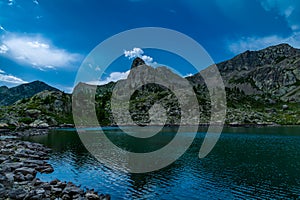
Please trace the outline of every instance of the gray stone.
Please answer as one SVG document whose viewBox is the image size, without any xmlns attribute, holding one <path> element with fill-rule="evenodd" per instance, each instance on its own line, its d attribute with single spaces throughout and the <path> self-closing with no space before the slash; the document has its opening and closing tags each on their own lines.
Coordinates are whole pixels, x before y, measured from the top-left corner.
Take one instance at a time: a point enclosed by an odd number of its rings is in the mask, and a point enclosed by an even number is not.
<svg viewBox="0 0 300 200">
<path fill-rule="evenodd" d="M 57 179 L 53 179 L 55 180 L 50 181 L 50 185 L 55 185 L 59 182 L 61 182 Z"/>
<path fill-rule="evenodd" d="M 8 194 L 9 198 L 19 200 L 23 199 L 27 194 L 25 190 L 23 189 L 15 189 L 11 190 Z"/>
<path fill-rule="evenodd" d="M 57 194 L 61 194 L 62 193 L 62 189 L 61 188 L 53 187 L 52 186 L 51 192 L 52 192 L 57 195 Z"/>
<path fill-rule="evenodd" d="M 47 123 L 39 119 L 36 120 L 30 124 L 29 125 L 30 127 L 37 128 L 48 128 L 49 126 Z"/>
<path fill-rule="evenodd" d="M 13 163 L 4 163 L 2 166 L 3 171 L 8 171 L 10 172 L 14 170 L 23 166 L 25 164 L 21 162 L 15 162 Z"/>
<path fill-rule="evenodd" d="M 48 182 L 45 182 L 41 184 L 40 187 L 41 188 L 45 189 L 46 190 L 51 190 L 52 187 L 51 186 Z"/>
<path fill-rule="evenodd" d="M 23 175 L 32 174 L 30 175 L 35 175 L 36 174 L 36 170 L 31 168 L 25 167 L 21 167 L 23 168 L 19 168 L 15 170 L 15 172 L 19 172 L 23 174 Z"/>
<path fill-rule="evenodd" d="M 8 126 L 8 124 L 6 123 L 0 123 L 0 129 L 7 128 Z"/>
<path fill-rule="evenodd" d="M 30 117 L 34 117 L 34 118 L 38 117 L 41 113 L 41 111 L 36 109 L 28 109 L 30 110 L 26 110 L 25 113 L 27 115 Z"/>
<path fill-rule="evenodd" d="M 64 194 L 62 197 L 62 200 L 71 200 L 71 198 L 68 194 Z"/>
<path fill-rule="evenodd" d="M 40 128 L 48 128 L 49 126 L 49 124 L 45 122 L 40 124 L 37 126 Z"/>
<path fill-rule="evenodd" d="M 50 166 L 46 168 L 42 170 L 41 169 L 41 173 L 47 173 L 45 174 L 51 173 L 55 170 Z"/>
<path fill-rule="evenodd" d="M 25 181 L 25 178 L 23 174 L 19 173 L 14 176 L 14 180 L 20 182 Z"/>
<path fill-rule="evenodd" d="M 45 192 L 45 191 L 42 187 L 41 189 L 37 189 L 36 192 L 38 194 L 44 194 Z"/>
<path fill-rule="evenodd" d="M 85 197 L 86 197 L 87 200 L 100 200 L 100 198 L 97 194 L 91 193 L 86 193 Z"/>
<path fill-rule="evenodd" d="M 64 194 L 68 194 L 72 196 L 73 195 L 79 194 L 83 194 L 83 190 L 76 186 L 70 183 L 69 182 L 63 191 Z"/>
<path fill-rule="evenodd" d="M 26 180 L 29 181 L 33 180 L 34 178 L 35 177 L 31 174 L 27 174 L 25 177 Z"/>
<path fill-rule="evenodd" d="M 7 192 L 5 188 L 0 188 L 0 197 L 5 197 L 7 194 Z"/>
<path fill-rule="evenodd" d="M 43 195 L 41 194 L 37 194 L 37 195 L 32 196 L 31 195 L 30 200 L 39 200 L 43 198 Z"/>
<path fill-rule="evenodd" d="M 12 182 L 14 181 L 14 174 L 12 173 L 6 173 L 5 175 L 7 179 L 7 181 Z"/>
<path fill-rule="evenodd" d="M 282 107 L 283 110 L 287 110 L 289 108 L 288 105 L 284 104 Z"/>
</svg>

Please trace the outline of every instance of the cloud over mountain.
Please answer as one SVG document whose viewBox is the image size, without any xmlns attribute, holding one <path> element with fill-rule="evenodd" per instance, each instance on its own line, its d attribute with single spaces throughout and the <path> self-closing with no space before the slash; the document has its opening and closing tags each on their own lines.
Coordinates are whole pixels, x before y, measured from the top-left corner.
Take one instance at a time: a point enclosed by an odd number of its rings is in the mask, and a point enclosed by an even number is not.
<svg viewBox="0 0 300 200">
<path fill-rule="evenodd" d="M 131 50 L 124 50 L 124 56 L 130 58 L 128 59 L 133 59 L 137 57 L 138 57 L 144 60 L 147 65 L 155 65 L 156 63 L 157 62 L 153 62 L 153 58 L 147 55 L 144 55 L 144 51 L 140 48 L 139 48 L 136 47 Z"/>
</svg>

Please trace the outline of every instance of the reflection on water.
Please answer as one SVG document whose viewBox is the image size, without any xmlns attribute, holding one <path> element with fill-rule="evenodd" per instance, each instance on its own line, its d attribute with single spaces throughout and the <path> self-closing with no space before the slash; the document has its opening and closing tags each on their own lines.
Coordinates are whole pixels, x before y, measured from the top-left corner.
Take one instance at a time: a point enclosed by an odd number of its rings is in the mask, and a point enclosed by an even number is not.
<svg viewBox="0 0 300 200">
<path fill-rule="evenodd" d="M 126 199 L 130 198 L 139 199 L 181 199 L 186 198 L 191 199 L 208 198 L 212 199 L 253 198 L 260 197 L 264 199 L 277 198 L 300 198 L 300 127 L 266 127 L 264 128 L 225 128 L 221 137 L 214 149 L 208 156 L 200 160 L 198 156 L 199 150 L 205 134 L 200 130 L 192 146 L 178 161 L 161 170 L 144 174 L 135 174 L 125 173 L 108 168 L 100 163 L 88 153 L 82 144 L 75 130 L 54 130 L 48 135 L 31 137 L 25 139 L 45 144 L 53 149 L 49 161 L 53 166 L 55 170 L 52 174 L 37 175 L 44 180 L 51 180 L 57 177 L 61 180 L 72 181 L 84 187 L 94 188 L 101 193 L 110 193 L 114 199 Z M 107 128 L 106 133 L 112 141 L 123 147 L 149 151 L 155 149 L 168 142 L 172 136 L 172 129 L 168 129 L 155 140 L 148 140 L 146 144 L 134 141 L 129 137 L 125 137 L 117 128 Z"/>
</svg>

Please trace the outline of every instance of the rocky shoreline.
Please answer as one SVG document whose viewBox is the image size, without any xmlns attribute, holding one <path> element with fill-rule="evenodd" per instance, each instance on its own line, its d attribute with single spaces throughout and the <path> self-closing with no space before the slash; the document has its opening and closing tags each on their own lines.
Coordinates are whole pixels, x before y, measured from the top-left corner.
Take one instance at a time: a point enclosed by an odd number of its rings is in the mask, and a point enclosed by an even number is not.
<svg viewBox="0 0 300 200">
<path fill-rule="evenodd" d="M 84 190 L 77 186 L 71 182 L 63 182 L 56 179 L 49 182 L 45 182 L 36 177 L 36 173 L 49 173 L 53 172 L 53 167 L 47 162 L 48 158 L 48 153 L 52 150 L 40 144 L 20 140 L 16 138 L 7 138 L 10 137 L 15 137 L 46 134 L 49 132 L 46 128 L 42 130 L 29 130 L 22 133 L 18 132 L 2 135 L 3 138 L 0 141 L 0 199 L 25 199 L 32 199 L 40 200 L 38 199 L 53 200 L 69 200 L 74 199 L 81 200 L 99 200 L 101 199 L 110 200 L 110 195 L 99 194 L 93 190 Z"/>
</svg>

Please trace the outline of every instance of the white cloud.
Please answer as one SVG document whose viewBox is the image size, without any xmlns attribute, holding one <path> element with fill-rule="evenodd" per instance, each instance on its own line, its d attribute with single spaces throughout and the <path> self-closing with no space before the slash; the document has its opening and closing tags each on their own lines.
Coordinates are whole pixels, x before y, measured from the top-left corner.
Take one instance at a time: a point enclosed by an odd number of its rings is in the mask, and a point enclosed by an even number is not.
<svg viewBox="0 0 300 200">
<path fill-rule="evenodd" d="M 300 29 L 300 26 L 298 25 L 292 25 L 291 28 L 293 31 Z"/>
<path fill-rule="evenodd" d="M 103 80 L 97 81 L 99 80 L 87 82 L 88 84 L 97 85 L 102 85 L 106 84 L 110 82 L 115 82 L 122 79 L 126 79 L 128 77 L 130 70 L 129 70 L 125 72 L 112 72 L 108 77 Z"/>
<path fill-rule="evenodd" d="M 284 16 L 287 18 L 292 14 L 295 8 L 292 6 L 290 6 L 284 10 Z"/>
<path fill-rule="evenodd" d="M 0 82 L 10 83 L 15 84 L 20 84 L 27 83 L 26 81 L 22 80 L 22 79 L 12 75 L 6 74 L 5 73 L 3 70 L 0 70 Z"/>
<path fill-rule="evenodd" d="M 289 36 L 284 37 L 276 34 L 272 35 L 268 35 L 263 37 L 254 36 L 244 37 L 236 41 L 228 41 L 228 49 L 235 54 L 237 54 L 247 50 L 257 50 L 265 48 L 269 46 L 276 45 L 282 43 L 287 43 L 296 48 L 300 48 L 300 23 L 299 19 L 300 13 L 300 1 L 288 0 L 260 0 L 261 5 L 265 11 L 270 12 L 274 12 L 283 17 L 286 21 L 292 32 Z"/>
<path fill-rule="evenodd" d="M 282 37 L 275 35 L 268 36 L 264 37 L 245 37 L 235 42 L 229 43 L 228 47 L 231 52 L 235 54 L 241 53 L 247 50 L 257 50 L 265 48 L 269 46 L 276 45 L 282 43 L 287 43 L 296 48 L 300 48 L 300 32 L 297 32 L 288 37 Z"/>
<path fill-rule="evenodd" d="M 145 52 L 140 48 L 133 48 L 133 50 L 124 50 L 124 53 L 125 57 L 129 57 L 129 59 L 139 57 Z"/>
<path fill-rule="evenodd" d="M 33 0 L 33 3 L 37 5 L 39 5 L 39 1 L 37 0 Z"/>
<path fill-rule="evenodd" d="M 261 0 L 261 4 L 263 8 L 267 11 L 272 11 L 279 12 L 277 13 L 285 18 L 288 24 L 291 28 L 293 30 L 299 30 L 300 26 L 299 16 L 300 14 L 299 10 L 300 8 L 300 1 L 290 0 Z"/>
<path fill-rule="evenodd" d="M 153 58 L 147 55 L 144 55 L 144 51 L 140 48 L 139 48 L 136 47 L 131 50 L 124 50 L 124 56 L 130 58 L 128 59 L 132 59 L 138 57 L 139 57 L 144 60 L 147 65 L 155 65 L 158 63 L 154 62 L 153 63 Z"/>
<path fill-rule="evenodd" d="M 261 0 L 261 4 L 263 8 L 267 11 L 276 10 L 280 12 L 278 13 L 286 17 L 289 17 L 292 13 L 295 8 L 293 3 L 295 3 L 295 2 L 288 0 L 283 1 L 281 0 Z"/>
<path fill-rule="evenodd" d="M 8 51 L 8 47 L 6 45 L 2 44 L 1 46 L 0 44 L 0 54 L 4 54 Z"/>
<path fill-rule="evenodd" d="M 45 39 L 37 35 L 33 36 L 26 36 L 14 34 L 7 34 L 2 40 L 3 45 L 0 46 L 0 53 L 2 53 L 6 56 L 14 60 L 23 64 L 27 64 L 39 69 L 43 70 L 47 69 L 51 69 L 61 67 L 65 67 L 78 60 L 79 56 L 78 54 L 70 53 L 63 49 L 58 48 L 53 45 Z"/>
<path fill-rule="evenodd" d="M 8 5 L 11 6 L 15 4 L 15 1 L 13 0 L 8 0 Z"/>
<path fill-rule="evenodd" d="M 141 60 L 142 58 L 145 62 L 146 63 L 152 64 L 151 63 L 153 62 L 153 58 L 149 56 L 143 55 L 142 57 L 141 55 Z"/>
<path fill-rule="evenodd" d="M 0 26 L 0 30 L 5 31 L 6 31 L 4 27 L 1 25 Z"/>
</svg>

